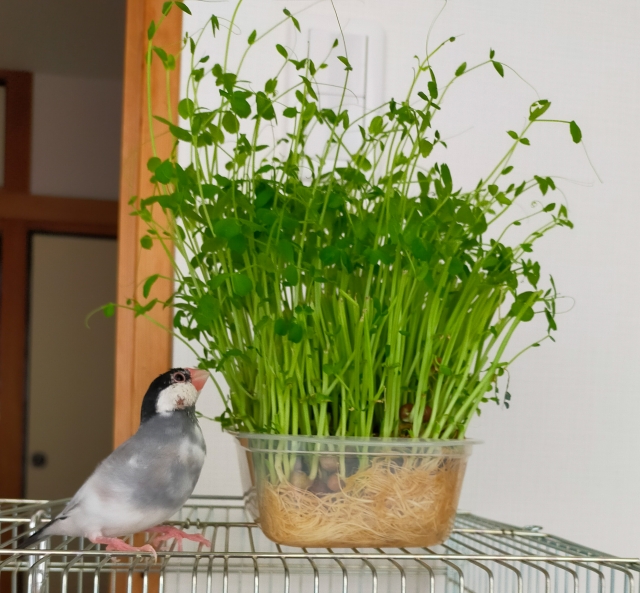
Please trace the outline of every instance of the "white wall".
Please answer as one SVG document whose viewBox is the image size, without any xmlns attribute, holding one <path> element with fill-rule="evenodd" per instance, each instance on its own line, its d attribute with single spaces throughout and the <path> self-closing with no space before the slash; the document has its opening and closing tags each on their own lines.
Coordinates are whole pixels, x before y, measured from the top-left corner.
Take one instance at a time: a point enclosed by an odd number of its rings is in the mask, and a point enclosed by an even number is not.
<svg viewBox="0 0 640 593">
<path fill-rule="evenodd" d="M 119 178 L 122 95 L 122 81 L 117 79 L 84 78 L 37 73 L 34 75 L 31 192 L 35 194 L 68 197 L 108 199 L 117 199 Z"/>
<path fill-rule="evenodd" d="M 573 298 L 563 302 L 571 311 L 560 317 L 556 344 L 548 343 L 524 356 L 512 367 L 510 391 L 513 395 L 510 411 L 488 404 L 470 432 L 485 442 L 473 456 L 460 506 L 476 513 L 514 524 L 540 524 L 548 531 L 615 554 L 640 557 L 640 396 L 636 371 L 640 356 L 640 314 L 636 305 L 638 289 L 640 201 L 636 192 L 637 142 L 640 132 L 640 73 L 636 63 L 640 42 L 640 5 L 631 0 L 516 3 L 510 0 L 450 1 L 432 33 L 432 46 L 452 34 L 462 36 L 433 62 L 442 80 L 464 60 L 471 64 L 486 59 L 490 46 L 497 50 L 496 58 L 511 65 L 537 89 L 539 96 L 508 70 L 504 81 L 490 68 L 466 78 L 448 97 L 440 127 L 450 150 L 435 156 L 450 163 L 457 186 L 475 183 L 500 157 L 510 142 L 504 131 L 523 126 L 529 104 L 540 97 L 553 100 L 552 114 L 561 119 L 574 119 L 581 125 L 589 154 L 604 183 L 599 183 L 581 148 L 572 144 L 567 129 L 539 127 L 529 135 L 533 146 L 523 149 L 515 162 L 522 174 L 559 175 L 576 230 L 557 230 L 535 251 L 545 274 L 552 273 L 562 293 Z M 386 29 L 386 62 L 376 66 L 389 96 L 400 96 L 411 74 L 414 54 L 422 54 L 427 30 L 442 3 L 424 0 L 335 0 L 345 25 L 350 18 L 368 19 Z M 218 427 L 204 422 L 210 453 L 197 491 L 203 493 L 238 493 L 240 489 L 230 437 L 220 435 Z M 279 1 L 245 0 L 245 18 L 264 26 L 286 5 Z M 218 15 L 229 14 L 234 2 L 190 4 L 195 18 L 185 20 L 186 30 L 195 30 L 212 9 Z M 221 407 L 208 390 L 198 404 L 203 412 L 213 416 Z M 331 15 L 331 6 L 324 2 L 299 17 L 303 23 L 315 14 Z M 193 363 L 185 348 L 176 343 L 175 364 Z M 245 21 L 238 39 L 242 44 L 254 26 Z M 292 9 L 311 6 L 310 2 L 300 0 L 285 4 Z M 526 327 L 518 343 L 537 335 Z"/>
</svg>

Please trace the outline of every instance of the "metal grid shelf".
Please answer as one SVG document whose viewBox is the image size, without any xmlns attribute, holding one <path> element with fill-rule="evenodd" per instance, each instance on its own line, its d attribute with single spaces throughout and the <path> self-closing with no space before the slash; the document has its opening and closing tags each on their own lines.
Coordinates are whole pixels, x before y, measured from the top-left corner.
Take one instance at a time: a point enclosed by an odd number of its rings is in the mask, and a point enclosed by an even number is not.
<svg viewBox="0 0 640 593">
<path fill-rule="evenodd" d="M 453 533 L 445 544 L 433 548 L 411 549 L 302 549 L 279 546 L 269 541 L 255 524 L 247 519 L 240 499 L 203 497 L 192 499 L 174 519 L 173 524 L 203 533 L 213 544 L 211 552 L 186 541 L 182 553 L 173 547 L 159 553 L 157 563 L 147 554 L 133 555 L 121 552 L 107 552 L 81 538 L 54 538 L 42 542 L 37 552 L 17 549 L 17 542 L 23 534 L 41 524 L 61 509 L 65 501 L 0 500 L 0 593 L 106 592 L 115 591 L 222 593 L 264 592 L 305 593 L 364 592 L 494 593 L 509 592 L 640 593 L 640 563 L 638 559 L 613 557 L 543 533 L 539 527 L 518 528 L 464 513 L 458 515 Z"/>
</svg>

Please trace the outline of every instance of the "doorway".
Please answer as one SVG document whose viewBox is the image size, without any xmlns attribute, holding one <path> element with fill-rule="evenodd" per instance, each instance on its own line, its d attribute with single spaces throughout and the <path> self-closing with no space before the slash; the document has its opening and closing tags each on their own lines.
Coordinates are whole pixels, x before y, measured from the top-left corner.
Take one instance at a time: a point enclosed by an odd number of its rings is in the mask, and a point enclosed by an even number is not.
<svg viewBox="0 0 640 593">
<path fill-rule="evenodd" d="M 117 250 L 116 239 L 58 234 L 32 233 L 30 240 L 30 269 L 27 360 L 27 396 L 25 457 L 25 497 L 32 499 L 58 499 L 72 496 L 97 465 L 112 449 L 115 336 L 115 318 L 106 318 L 99 312 L 87 319 L 88 314 L 104 304 L 116 300 Z"/>
</svg>

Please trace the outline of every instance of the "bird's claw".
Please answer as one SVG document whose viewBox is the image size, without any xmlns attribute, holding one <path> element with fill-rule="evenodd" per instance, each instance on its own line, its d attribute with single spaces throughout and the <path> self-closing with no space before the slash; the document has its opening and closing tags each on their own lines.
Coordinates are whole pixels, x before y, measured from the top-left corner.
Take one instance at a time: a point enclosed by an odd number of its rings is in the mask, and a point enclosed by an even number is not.
<svg viewBox="0 0 640 593">
<path fill-rule="evenodd" d="M 157 551 L 151 545 L 147 544 L 140 547 L 131 546 L 124 541 L 118 538 L 97 537 L 89 540 L 96 544 L 106 544 L 106 551 L 109 552 L 113 551 L 134 552 L 147 552 L 153 555 L 154 563 L 157 562 Z"/>
<path fill-rule="evenodd" d="M 155 547 L 162 544 L 166 540 L 175 538 L 178 551 L 182 551 L 182 540 L 185 539 L 196 542 L 200 544 L 211 548 L 211 542 L 200 534 L 191 534 L 173 527 L 165 525 L 161 525 L 145 530 L 148 532 L 156 535 L 150 539 L 150 544 Z"/>
</svg>

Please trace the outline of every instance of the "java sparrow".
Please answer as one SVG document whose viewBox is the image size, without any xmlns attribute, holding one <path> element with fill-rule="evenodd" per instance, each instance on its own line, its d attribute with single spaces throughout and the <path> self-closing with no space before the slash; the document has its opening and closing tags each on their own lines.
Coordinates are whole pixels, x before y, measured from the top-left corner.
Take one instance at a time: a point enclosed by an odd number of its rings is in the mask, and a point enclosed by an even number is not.
<svg viewBox="0 0 640 593">
<path fill-rule="evenodd" d="M 59 535 L 84 537 L 96 544 L 107 544 L 106 551 L 147 551 L 155 554 L 155 549 L 148 544 L 137 549 L 117 537 L 145 531 L 157 534 L 151 541 L 153 545 L 170 538 L 176 538 L 179 544 L 185 538 L 210 546 L 210 542 L 200 535 L 190 534 L 162 524 L 178 511 L 192 494 L 202 468 L 206 451 L 205 444 L 195 412 L 196 401 L 209 375 L 207 371 L 189 368 L 175 368 L 159 376 L 151 384 L 142 401 L 140 426 L 135 434 L 110 454 L 96 469 L 61 512 L 49 523 L 22 542 L 22 547 L 26 547 L 48 536 Z"/>
</svg>

